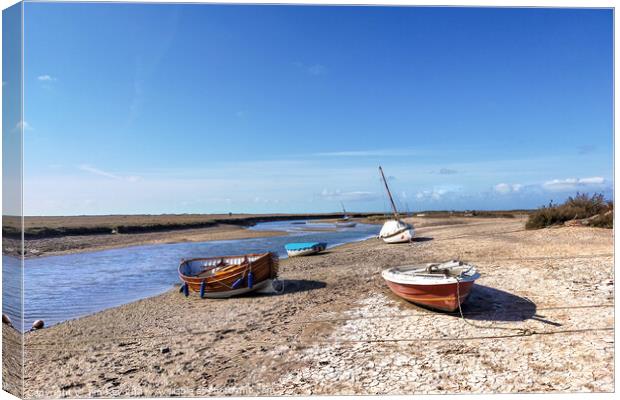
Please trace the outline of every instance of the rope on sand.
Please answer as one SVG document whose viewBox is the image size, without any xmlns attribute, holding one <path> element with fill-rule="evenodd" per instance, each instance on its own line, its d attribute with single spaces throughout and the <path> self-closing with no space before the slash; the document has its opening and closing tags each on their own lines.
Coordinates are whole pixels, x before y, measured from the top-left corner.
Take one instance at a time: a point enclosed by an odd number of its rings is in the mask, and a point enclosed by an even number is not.
<svg viewBox="0 0 620 400">
<path fill-rule="evenodd" d="M 289 325 L 302 325 L 320 323 L 336 323 L 348 321 L 361 320 L 383 319 L 421 317 L 436 317 L 436 314 L 430 313 L 385 315 L 356 316 L 305 320 L 297 320 L 274 323 L 269 323 L 263 326 L 252 326 L 251 329 L 255 331 L 271 329 L 275 327 Z M 107 338 L 110 341 L 121 341 L 147 339 L 157 338 L 176 337 L 180 335 L 199 335 L 213 333 L 219 333 L 224 330 L 229 329 L 238 329 L 228 326 L 224 326 L 218 329 L 195 331 L 186 329 L 185 332 L 176 332 L 168 334 L 141 335 L 139 336 L 114 336 Z M 563 306 L 537 307 L 537 311 L 552 310 L 561 310 L 614 307 L 613 303 L 607 304 L 597 304 L 574 306 Z M 92 339 L 64 340 L 62 344 L 83 343 L 97 342 L 101 339 Z M 531 309 L 529 308 L 516 307 L 508 310 L 501 310 L 505 314 L 516 314 Z M 26 346 L 56 346 L 61 343 L 55 342 L 49 342 L 47 343 L 34 343 L 26 344 Z M 482 315 L 488 313 L 488 311 L 482 311 L 478 312 L 462 312 L 462 316 Z M 461 315 L 461 313 L 445 313 L 450 316 Z M 238 327 L 241 329 L 248 329 L 248 327 Z"/>
<path fill-rule="evenodd" d="M 527 336 L 565 334 L 578 334 L 591 332 L 608 331 L 613 331 L 615 327 L 603 327 L 601 328 L 571 329 L 548 331 L 529 331 L 528 335 L 524 335 L 520 333 L 501 335 L 477 336 L 460 337 L 402 338 L 352 339 L 326 339 L 320 340 L 316 339 L 307 341 L 299 340 L 283 341 L 263 340 L 246 340 L 242 342 L 249 345 L 276 346 L 288 345 L 307 346 L 325 344 L 332 344 L 341 345 L 367 343 L 379 343 L 390 344 L 408 342 L 422 342 L 463 341 L 497 339 L 522 338 Z M 59 349 L 56 344 L 47 344 L 29 345 L 24 345 L 31 351 L 35 350 L 38 351 L 92 353 L 93 351 L 104 354 L 119 354 L 119 350 L 108 351 L 100 350 L 73 348 L 66 348 Z M 141 345 L 139 349 L 152 348 L 159 348 L 159 343 L 147 346 Z M 164 337 L 178 337 L 178 335 L 160 335 Z M 138 340 L 142 337 L 136 337 L 132 339 Z M 205 350 L 210 347 L 205 347 L 200 350 Z M 51 349 L 47 346 L 53 346 Z M 13 340 L 5 340 L 8 342 Z"/>
<path fill-rule="evenodd" d="M 457 295 L 457 300 L 458 308 L 462 321 L 473 327 L 483 329 L 494 329 L 514 331 L 518 332 L 518 336 L 530 336 L 536 332 L 527 328 L 508 327 L 493 325 L 483 325 L 475 324 L 465 319 L 462 309 L 461 305 L 460 286 L 460 277 L 455 277 L 456 281 Z M 527 302 L 533 304 L 535 308 L 535 303 L 525 297 L 519 296 Z"/>
</svg>

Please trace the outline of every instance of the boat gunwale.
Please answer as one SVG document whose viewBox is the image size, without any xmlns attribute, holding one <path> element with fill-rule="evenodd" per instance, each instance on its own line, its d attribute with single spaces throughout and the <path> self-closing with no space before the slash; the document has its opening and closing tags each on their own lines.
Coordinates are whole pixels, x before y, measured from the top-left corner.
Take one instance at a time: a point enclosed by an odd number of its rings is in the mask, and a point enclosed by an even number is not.
<svg viewBox="0 0 620 400">
<path fill-rule="evenodd" d="M 448 276 L 441 274 L 433 274 L 407 275 L 401 272 L 395 272 L 396 269 L 406 267 L 412 267 L 409 269 L 420 266 L 419 270 L 434 264 L 433 262 L 429 264 L 422 264 L 406 265 L 391 267 L 382 271 L 381 275 L 386 280 L 397 284 L 419 286 L 451 285 L 459 283 L 463 283 L 474 282 L 482 276 L 474 265 L 468 264 L 472 268 L 464 272 L 473 271 L 467 274 L 463 273 L 458 276 Z M 429 278 L 437 278 L 433 281 L 429 280 Z"/>
<path fill-rule="evenodd" d="M 273 254 L 269 252 L 265 252 L 267 253 L 251 253 L 238 255 L 226 256 L 205 257 L 201 257 L 188 259 L 182 259 L 180 263 L 180 265 L 190 262 L 194 261 L 213 260 L 219 259 L 224 260 L 222 259 L 238 258 L 242 258 L 250 256 L 256 256 L 260 258 L 263 256 L 271 254 Z M 237 264 L 235 265 L 239 265 L 241 264 Z"/>
<path fill-rule="evenodd" d="M 190 280 L 205 281 L 208 279 L 212 279 L 216 277 L 217 273 L 207 277 L 201 277 L 197 275 L 186 275 L 181 270 L 182 266 L 190 262 L 199 261 L 224 260 L 225 259 L 236 258 L 257 257 L 257 259 L 247 263 L 268 262 L 278 256 L 270 252 L 266 253 L 250 253 L 242 255 L 227 256 L 209 257 L 186 259 L 181 261 L 178 267 L 178 271 L 179 275 L 182 280 Z M 225 267 L 242 267 L 247 264 L 243 261 L 242 263 L 228 265 Z M 219 266 L 217 264 L 212 266 L 207 266 L 201 273 L 201 274 Z M 227 278 L 221 278 L 216 280 L 212 280 L 212 283 L 216 283 Z M 229 275 L 238 275 L 240 272 L 235 272 Z"/>
</svg>

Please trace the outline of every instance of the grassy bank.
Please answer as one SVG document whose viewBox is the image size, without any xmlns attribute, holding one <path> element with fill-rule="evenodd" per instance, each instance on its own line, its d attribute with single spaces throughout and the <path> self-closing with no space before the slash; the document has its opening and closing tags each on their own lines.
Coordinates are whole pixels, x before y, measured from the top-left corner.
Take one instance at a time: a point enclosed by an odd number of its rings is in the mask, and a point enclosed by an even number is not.
<svg viewBox="0 0 620 400">
<path fill-rule="evenodd" d="M 578 193 L 573 197 L 569 197 L 563 204 L 555 205 L 551 203 L 547 206 L 543 206 L 530 215 L 526 224 L 526 229 L 538 229 L 555 225 L 562 225 L 574 221 L 573 225 L 582 225 L 605 228 L 613 228 L 613 202 L 605 200 L 603 195 L 595 193 L 591 196 L 584 193 Z"/>
<path fill-rule="evenodd" d="M 300 219 L 314 219 L 337 218 L 343 217 L 341 213 L 315 214 L 175 214 L 153 215 L 111 215 L 89 216 L 58 216 L 24 217 L 24 235 L 26 239 L 40 239 L 54 237 L 84 235 L 121 234 L 144 233 L 180 230 L 206 228 L 222 225 L 233 225 L 245 227 L 252 226 L 260 222 L 267 222 Z M 18 219 L 4 216 L 3 231 L 4 237 L 19 238 L 21 234 Z M 362 218 L 378 214 L 376 213 L 350 213 L 349 216 Z"/>
</svg>

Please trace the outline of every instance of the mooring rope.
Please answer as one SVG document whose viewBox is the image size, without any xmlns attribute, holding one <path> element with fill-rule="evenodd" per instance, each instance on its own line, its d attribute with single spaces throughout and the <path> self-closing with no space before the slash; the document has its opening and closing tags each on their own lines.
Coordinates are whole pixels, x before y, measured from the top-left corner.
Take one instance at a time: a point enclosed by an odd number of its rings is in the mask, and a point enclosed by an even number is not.
<svg viewBox="0 0 620 400">
<path fill-rule="evenodd" d="M 526 328 L 509 327 L 493 325 L 483 325 L 475 324 L 465 319 L 462 309 L 461 305 L 460 288 L 460 284 L 461 280 L 459 276 L 455 277 L 456 281 L 457 295 L 457 300 L 459 312 L 461 319 L 466 323 L 476 328 L 483 329 L 494 329 L 507 330 L 519 332 L 519 336 L 530 336 L 536 333 L 536 332 L 530 329 Z M 522 296 L 518 296 L 520 297 L 535 306 L 533 302 L 527 298 Z"/>
<path fill-rule="evenodd" d="M 527 335 L 520 333 L 516 334 L 480 336 L 456 337 L 444 337 L 440 338 L 434 337 L 411 338 L 407 337 L 401 338 L 352 339 L 316 339 L 305 341 L 296 339 L 287 341 L 259 340 L 244 340 L 243 343 L 251 345 L 274 346 L 292 345 L 305 346 L 324 344 L 343 345 L 365 343 L 374 343 L 395 344 L 405 342 L 428 342 L 461 341 L 520 338 L 529 336 L 540 335 L 571 334 L 606 331 L 613 331 L 615 327 L 603 327 L 599 328 L 570 329 L 549 331 L 528 331 Z M 119 350 L 112 351 L 74 348 L 58 348 L 58 344 L 42 344 L 23 344 L 30 350 L 59 352 L 83 352 L 107 354 L 119 354 Z M 141 345 L 139 349 L 160 347 L 159 343 L 145 346 L 139 343 L 133 343 Z M 8 339 L 6 341 L 15 343 L 21 346 L 19 342 Z M 167 337 L 178 337 L 178 335 L 160 335 Z M 138 340 L 144 337 L 134 337 L 133 339 Z M 204 350 L 209 347 L 201 349 Z"/>
</svg>

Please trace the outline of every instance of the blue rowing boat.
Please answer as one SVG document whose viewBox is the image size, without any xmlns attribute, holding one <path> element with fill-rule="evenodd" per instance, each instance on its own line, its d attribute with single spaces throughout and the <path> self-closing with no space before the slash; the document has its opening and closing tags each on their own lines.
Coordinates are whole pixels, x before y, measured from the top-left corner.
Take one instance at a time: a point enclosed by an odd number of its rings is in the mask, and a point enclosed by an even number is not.
<svg viewBox="0 0 620 400">
<path fill-rule="evenodd" d="M 327 243 L 321 242 L 305 242 L 301 243 L 289 243 L 284 246 L 287 252 L 289 257 L 310 255 L 318 253 L 326 249 Z"/>
</svg>

